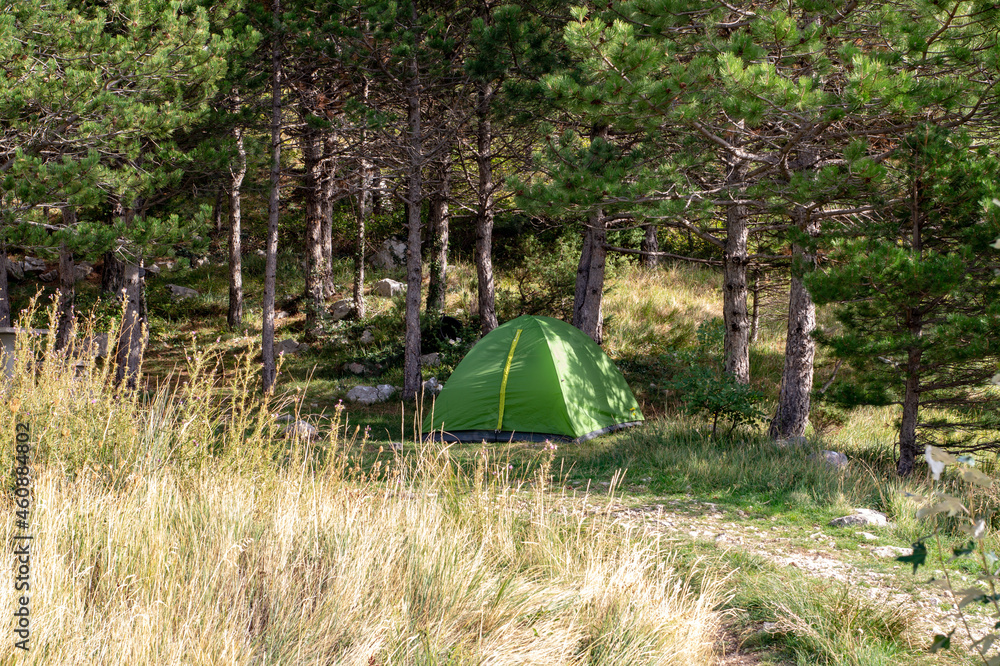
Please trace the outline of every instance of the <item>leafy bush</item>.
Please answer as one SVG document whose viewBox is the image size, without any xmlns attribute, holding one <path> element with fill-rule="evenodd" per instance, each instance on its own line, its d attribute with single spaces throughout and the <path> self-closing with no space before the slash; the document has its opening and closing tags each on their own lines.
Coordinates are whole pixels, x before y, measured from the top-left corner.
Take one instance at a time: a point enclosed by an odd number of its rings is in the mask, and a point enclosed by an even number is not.
<svg viewBox="0 0 1000 666">
<path fill-rule="evenodd" d="M 763 396 L 761 392 L 746 385 L 738 383 L 731 374 L 724 372 L 721 350 L 724 333 L 722 319 L 716 318 L 702 322 L 697 331 L 697 346 L 692 349 L 675 352 L 672 359 L 679 369 L 672 379 L 665 384 L 665 388 L 678 394 L 685 412 L 690 415 L 704 415 L 712 420 L 712 435 L 714 438 L 720 417 L 730 423 L 730 433 L 739 426 L 753 425 L 764 420 L 767 416 L 760 406 Z"/>
</svg>

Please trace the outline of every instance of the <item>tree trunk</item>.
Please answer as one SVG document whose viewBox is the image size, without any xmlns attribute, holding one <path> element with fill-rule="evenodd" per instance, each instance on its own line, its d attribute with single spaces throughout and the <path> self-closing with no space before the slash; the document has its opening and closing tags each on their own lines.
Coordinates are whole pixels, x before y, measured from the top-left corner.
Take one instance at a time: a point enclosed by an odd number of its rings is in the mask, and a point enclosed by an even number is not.
<svg viewBox="0 0 1000 666">
<path fill-rule="evenodd" d="M 750 292 L 751 302 L 750 337 L 750 345 L 756 343 L 759 331 L 759 315 L 760 277 L 755 275 Z"/>
<path fill-rule="evenodd" d="M 439 167 L 436 192 L 431 196 L 429 220 L 433 242 L 429 269 L 430 275 L 427 298 L 427 311 L 439 314 L 444 312 L 447 287 L 448 254 L 449 244 L 449 210 L 450 184 L 450 158 L 445 157 Z"/>
<path fill-rule="evenodd" d="M 74 309 L 75 295 L 75 274 L 73 254 L 64 243 L 60 245 L 58 311 L 58 320 L 55 344 L 57 350 L 64 349 L 69 343 L 72 336 L 75 317 Z M 62 209 L 63 224 L 67 227 L 73 227 L 76 223 L 76 212 L 74 207 L 65 205 Z"/>
<path fill-rule="evenodd" d="M 588 217 L 577 275 L 574 302 L 573 324 L 600 344 L 603 338 L 603 321 L 602 306 L 606 259 L 606 221 L 602 209 L 596 208 Z M 605 125 L 594 125 L 591 134 L 592 141 L 599 139 L 607 140 L 609 128 Z"/>
<path fill-rule="evenodd" d="M 7 272 L 8 260 L 5 242 L 0 242 L 0 327 L 11 327 L 10 303 Z"/>
<path fill-rule="evenodd" d="M 645 235 L 640 247 L 640 250 L 645 253 L 655 253 L 659 251 L 657 232 L 657 227 L 653 224 L 644 224 Z M 651 269 L 657 267 L 660 258 L 654 254 L 643 254 L 641 260 L 642 266 Z"/>
<path fill-rule="evenodd" d="M 278 239 L 281 140 L 281 36 L 280 32 L 281 0 L 273 0 L 272 7 L 275 32 L 272 38 L 272 84 L 271 121 L 270 125 L 272 162 L 270 172 L 270 187 L 268 217 L 268 229 L 265 253 L 265 272 L 262 319 L 262 384 L 265 395 L 271 392 L 276 379 L 276 366 L 274 352 L 274 333 L 275 326 L 274 313 L 276 282 L 276 270 Z"/>
<path fill-rule="evenodd" d="M 318 130 L 307 126 L 302 135 L 302 152 L 304 167 L 306 242 L 306 256 L 307 262 L 305 280 L 306 313 L 305 330 L 307 339 L 315 340 L 320 332 L 320 323 L 325 303 L 324 295 L 326 279 L 322 240 L 323 215 L 321 202 L 322 198 L 321 188 L 322 184 L 321 142 Z"/>
<path fill-rule="evenodd" d="M 141 297 L 142 283 L 140 264 L 131 261 L 124 264 L 124 281 L 123 296 L 125 300 L 124 318 L 117 342 L 116 353 L 116 382 L 119 386 L 124 385 L 127 389 L 134 390 L 137 386 L 137 380 L 142 357 L 145 321 L 142 315 Z"/>
<path fill-rule="evenodd" d="M 423 198 L 422 186 L 423 146 L 419 72 L 417 63 L 414 57 L 410 65 L 410 77 L 407 83 L 407 101 L 409 144 L 409 172 L 407 176 L 407 217 L 408 231 L 407 254 L 407 287 L 405 315 L 405 334 L 403 400 L 410 400 L 418 397 L 421 386 L 421 378 L 419 358 L 421 351 L 420 315 L 422 276 L 421 253 L 421 205 Z M 411 3 L 412 25 L 417 26 L 416 7 Z"/>
<path fill-rule="evenodd" d="M 324 299 L 331 299 L 337 291 L 333 276 L 333 222 L 334 196 L 336 189 L 333 155 L 336 148 L 335 137 L 331 134 L 327 134 L 323 140 L 324 147 L 323 160 L 321 173 L 322 179 L 320 208 L 321 218 L 321 254 L 323 258 L 323 289 Z"/>
<path fill-rule="evenodd" d="M 493 82 L 487 82 L 480 85 L 477 95 L 477 163 L 479 179 L 476 231 L 475 259 L 478 282 L 478 307 L 482 335 L 486 335 L 498 326 L 495 304 L 495 289 L 492 259 L 492 237 L 494 222 L 494 187 L 492 165 L 492 128 L 490 114 L 494 92 Z"/>
<path fill-rule="evenodd" d="M 897 475 L 902 476 L 907 476 L 911 474 L 915 466 L 915 458 L 918 452 L 916 431 L 918 420 L 920 384 L 920 367 L 922 355 L 922 347 L 914 346 L 909 349 L 903 408 L 899 439 L 899 457 L 897 463 Z M 914 317 L 911 321 L 911 331 L 919 337 L 921 326 L 920 317 Z"/>
<path fill-rule="evenodd" d="M 232 180 L 230 190 L 230 218 L 228 246 L 229 262 L 229 306 L 227 316 L 227 324 L 232 330 L 242 326 L 243 298 L 242 278 L 241 233 L 241 189 L 247 166 L 242 128 L 236 127 L 234 131 L 238 159 L 235 170 L 231 170 Z"/>
<path fill-rule="evenodd" d="M 807 427 L 810 408 L 810 397 L 813 384 L 815 345 L 812 335 L 816 325 L 815 306 L 802 280 L 803 273 L 811 271 L 815 261 L 815 256 L 799 244 L 793 244 L 793 258 L 784 367 L 776 412 L 770 424 L 769 435 L 772 439 L 778 440 L 803 436 Z M 819 233 L 819 223 L 810 219 L 808 212 L 797 206 L 792 215 L 792 223 L 811 237 Z"/>
<path fill-rule="evenodd" d="M 223 186 L 219 185 L 216 190 L 216 195 L 212 213 L 216 239 L 222 232 L 222 223 L 223 216 L 222 209 L 223 199 L 225 194 L 225 190 Z"/>
<path fill-rule="evenodd" d="M 740 383 L 749 384 L 749 322 L 747 307 L 748 225 L 746 206 L 739 204 L 731 204 L 726 207 L 726 241 L 724 249 L 724 265 L 723 310 L 725 327 L 724 350 L 724 369 Z M 730 171 L 727 178 L 727 185 L 739 186 L 743 183 L 745 168 L 742 163 L 729 164 Z M 740 186 L 738 191 L 729 195 L 737 198 L 742 190 Z"/>
<path fill-rule="evenodd" d="M 102 292 L 110 294 L 117 298 L 120 297 L 125 285 L 125 266 L 123 262 L 117 258 L 114 250 L 110 250 L 104 254 L 102 279 L 101 286 Z"/>
</svg>

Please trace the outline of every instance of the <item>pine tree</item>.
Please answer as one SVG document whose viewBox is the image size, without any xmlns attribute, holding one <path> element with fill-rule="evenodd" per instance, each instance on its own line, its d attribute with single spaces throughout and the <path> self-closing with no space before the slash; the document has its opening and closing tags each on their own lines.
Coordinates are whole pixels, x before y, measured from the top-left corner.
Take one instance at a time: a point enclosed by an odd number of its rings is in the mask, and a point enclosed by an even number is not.
<svg viewBox="0 0 1000 666">
<path fill-rule="evenodd" d="M 841 302 L 836 310 L 842 331 L 821 333 L 819 339 L 853 367 L 854 373 L 832 385 L 829 396 L 844 405 L 870 404 L 902 406 L 897 472 L 904 476 L 912 473 L 919 440 L 948 448 L 969 450 L 994 444 L 973 436 L 978 431 L 998 425 L 985 408 L 996 406 L 996 398 L 983 388 L 1000 360 L 1000 281 L 997 258 L 983 249 L 1000 234 L 1000 208 L 983 205 L 1000 194 L 1000 162 L 984 147 L 974 145 L 969 135 L 924 124 L 908 136 L 889 165 L 896 193 L 869 225 L 840 234 L 831 258 L 837 261 L 804 278 L 817 303 Z M 924 409 L 945 406 L 963 416 L 961 423 L 933 419 Z"/>
</svg>

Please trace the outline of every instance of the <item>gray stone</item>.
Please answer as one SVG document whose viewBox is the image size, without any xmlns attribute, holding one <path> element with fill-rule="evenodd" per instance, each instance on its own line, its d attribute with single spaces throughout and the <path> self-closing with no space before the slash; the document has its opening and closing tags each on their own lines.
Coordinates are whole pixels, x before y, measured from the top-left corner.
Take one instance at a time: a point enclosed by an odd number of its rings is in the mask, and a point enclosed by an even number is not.
<svg viewBox="0 0 1000 666">
<path fill-rule="evenodd" d="M 74 277 L 75 281 L 83 280 L 93 273 L 93 265 L 88 262 L 80 262 L 74 264 Z"/>
<path fill-rule="evenodd" d="M 24 271 L 21 262 L 13 261 L 8 257 L 7 260 L 7 269 L 8 277 L 18 280 L 22 280 L 24 277 Z"/>
<path fill-rule="evenodd" d="M 846 469 L 849 463 L 847 456 L 842 453 L 829 450 L 824 450 L 817 453 L 811 454 L 810 458 L 817 460 L 822 460 L 835 469 Z"/>
<path fill-rule="evenodd" d="M 776 440 L 776 444 L 780 447 L 785 448 L 804 447 L 808 446 L 809 443 L 807 438 L 803 436 L 799 436 Z"/>
<path fill-rule="evenodd" d="M 146 272 L 153 275 L 158 276 L 160 275 L 162 270 L 160 266 L 154 263 L 143 267 Z"/>
<path fill-rule="evenodd" d="M 373 291 L 376 295 L 384 297 L 391 297 L 400 293 L 406 289 L 406 285 L 397 281 L 386 278 L 376 282 L 373 286 Z"/>
<path fill-rule="evenodd" d="M 356 386 L 349 391 L 346 396 L 347 401 L 356 402 L 367 405 L 373 404 L 377 402 L 381 402 L 377 389 L 371 386 Z"/>
<path fill-rule="evenodd" d="M 47 282 L 52 282 L 58 278 L 58 270 L 53 270 L 41 274 L 38 276 L 40 281 Z"/>
<path fill-rule="evenodd" d="M 405 263 L 406 259 L 406 243 L 391 238 L 386 240 L 375 254 L 372 260 L 373 265 L 389 270 L 397 268 Z"/>
<path fill-rule="evenodd" d="M 354 311 L 354 304 L 352 300 L 343 299 L 334 303 L 330 308 L 330 313 L 333 321 L 339 321 L 351 315 Z"/>
<path fill-rule="evenodd" d="M 199 268 L 208 264 L 210 259 L 207 257 L 197 257 L 191 259 L 191 264 L 192 268 Z"/>
<path fill-rule="evenodd" d="M 356 375 L 363 375 L 367 373 L 367 369 L 363 364 L 354 362 L 346 365 L 345 368 L 348 371 Z"/>
<path fill-rule="evenodd" d="M 36 272 L 40 273 L 47 271 L 47 266 L 45 261 L 39 258 L 30 256 L 25 256 L 24 260 L 21 262 L 21 269 L 25 272 Z"/>
<path fill-rule="evenodd" d="M 886 515 L 880 512 L 869 509 L 861 508 L 855 508 L 854 514 L 837 518 L 830 521 L 828 525 L 836 527 L 861 526 L 888 526 L 888 519 Z"/>
<path fill-rule="evenodd" d="M 274 319 L 277 320 L 283 319 L 288 317 L 290 315 L 285 311 L 281 310 L 277 310 L 274 314 Z"/>
<path fill-rule="evenodd" d="M 374 335 L 370 329 L 365 329 L 362 334 L 359 341 L 363 344 L 369 344 L 375 341 Z"/>
<path fill-rule="evenodd" d="M 310 441 L 318 436 L 318 429 L 314 426 L 303 420 L 295 420 L 283 429 L 283 434 L 286 439 L 291 439 L 298 438 Z"/>
<path fill-rule="evenodd" d="M 274 345 L 274 353 L 277 355 L 290 354 L 303 352 L 308 350 L 309 346 L 304 343 L 298 343 L 297 341 L 290 339 L 287 339 L 276 342 Z"/>
<path fill-rule="evenodd" d="M 376 388 L 380 397 L 382 401 L 388 400 L 398 389 L 394 386 L 386 384 L 378 385 Z"/>
<path fill-rule="evenodd" d="M 912 548 L 907 548 L 895 546 L 880 546 L 872 549 L 872 553 L 876 556 L 882 558 L 895 558 L 904 555 L 908 555 L 912 554 Z"/>
<path fill-rule="evenodd" d="M 431 377 L 431 378 L 423 382 L 423 393 L 436 396 L 443 390 L 443 385 L 438 381 L 436 377 Z"/>
<path fill-rule="evenodd" d="M 441 365 L 441 358 L 439 353 L 435 352 L 420 356 L 420 365 L 434 367 Z"/>
<path fill-rule="evenodd" d="M 170 292 L 174 298 L 174 300 L 179 300 L 199 296 L 199 292 L 197 290 L 173 284 L 169 284 L 165 286 Z"/>
</svg>

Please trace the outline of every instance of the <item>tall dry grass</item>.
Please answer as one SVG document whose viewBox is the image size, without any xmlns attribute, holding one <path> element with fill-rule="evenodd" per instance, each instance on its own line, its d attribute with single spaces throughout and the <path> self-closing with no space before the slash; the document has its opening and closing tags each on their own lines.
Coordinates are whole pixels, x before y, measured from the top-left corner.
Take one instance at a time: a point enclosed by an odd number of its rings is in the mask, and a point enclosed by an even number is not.
<svg viewBox="0 0 1000 666">
<path fill-rule="evenodd" d="M 346 436 L 340 408 L 325 424 L 318 441 L 283 440 L 274 412 L 294 410 L 294 404 L 261 404 L 249 357 L 222 382 L 205 353 L 193 352 L 183 380 L 147 395 L 116 393 L 110 367 L 101 368 L 88 356 L 80 370 L 48 340 L 18 340 L 18 373 L 4 388 L 0 435 L 6 441 L 0 463 L 11 470 L 15 422 L 29 423 L 34 447 L 30 651 L 13 650 L 11 615 L 5 610 L 3 664 L 710 664 L 723 592 L 719 582 L 683 563 L 662 543 L 616 526 L 609 518 L 573 519 L 558 513 L 545 474 L 519 482 L 485 450 L 468 474 L 451 460 L 446 449 L 427 447 L 413 458 L 382 454 L 376 465 L 362 470 L 357 453 L 367 443 Z M 8 543 L 17 532 L 9 477 L 0 500 L 0 536 Z M 12 565 L 0 572 L 0 609 L 14 609 L 16 601 Z"/>
</svg>

